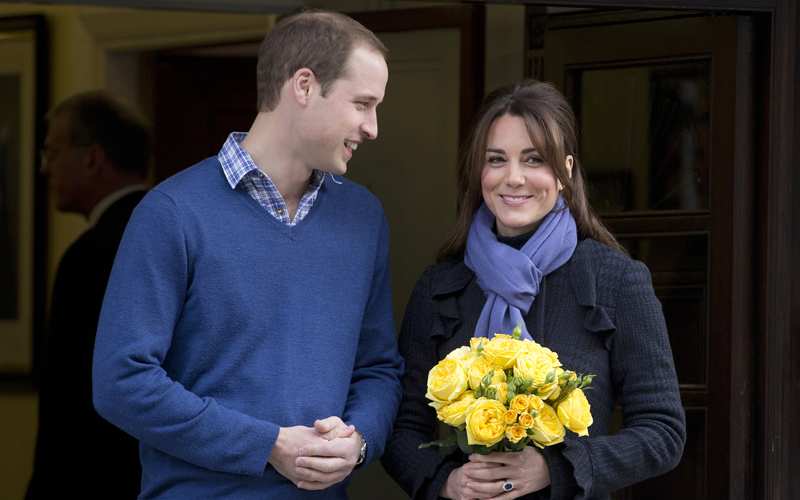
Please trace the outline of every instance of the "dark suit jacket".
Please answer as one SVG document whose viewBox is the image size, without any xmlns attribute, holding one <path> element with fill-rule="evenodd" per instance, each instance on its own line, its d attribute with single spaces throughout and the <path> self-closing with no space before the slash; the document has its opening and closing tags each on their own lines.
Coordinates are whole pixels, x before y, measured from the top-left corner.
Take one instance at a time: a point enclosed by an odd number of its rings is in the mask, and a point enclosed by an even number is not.
<svg viewBox="0 0 800 500">
<path fill-rule="evenodd" d="M 141 478 L 137 441 L 100 417 L 93 408 L 91 384 L 92 355 L 99 316 L 106 287 L 117 250 L 126 225 L 134 208 L 144 196 L 144 192 L 136 192 L 123 197 L 107 209 L 95 226 L 82 235 L 66 252 L 59 266 L 54 284 L 49 323 L 44 345 L 44 365 L 40 391 L 39 426 L 33 476 L 25 499 L 77 498 L 86 499 L 135 499 L 139 494 Z"/>
<path fill-rule="evenodd" d="M 557 352 L 564 368 L 581 373 L 594 373 L 593 389 L 585 391 L 595 421 L 583 439 L 568 430 L 564 443 L 545 448 L 544 452 L 550 472 L 552 486 L 522 498 L 608 498 L 610 492 L 675 468 L 681 456 L 685 440 L 685 419 L 661 306 L 654 295 L 649 272 L 645 265 L 588 238 L 580 242 L 569 262 L 542 279 L 539 292 L 524 320 L 533 340 Z M 444 456 L 430 448 L 419 450 L 418 445 L 433 440 L 437 425 L 436 413 L 425 396 L 428 371 L 451 351 L 469 343 L 486 300 L 473 272 L 461 260 L 444 262 L 426 269 L 415 287 L 404 317 L 398 345 L 406 364 L 402 402 L 382 464 L 412 498 L 434 500 L 451 471 L 468 460 L 459 449 Z M 626 428 L 613 436 L 607 435 L 619 396 Z"/>
</svg>

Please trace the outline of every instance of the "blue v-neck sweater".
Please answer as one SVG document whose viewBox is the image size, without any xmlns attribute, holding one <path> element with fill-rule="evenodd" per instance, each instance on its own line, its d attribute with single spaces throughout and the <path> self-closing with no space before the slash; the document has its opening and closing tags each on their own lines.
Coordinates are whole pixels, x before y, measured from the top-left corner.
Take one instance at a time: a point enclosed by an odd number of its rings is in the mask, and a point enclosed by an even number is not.
<svg viewBox="0 0 800 500">
<path fill-rule="evenodd" d="M 217 159 L 212 157 L 160 184 L 145 197 L 133 214 L 122 241 L 105 296 L 97 336 L 93 368 L 94 404 L 101 415 L 139 440 L 143 473 L 141 498 L 185 499 L 344 498 L 347 481 L 320 492 L 300 490 L 266 463 L 281 426 L 313 426 L 314 420 L 334 415 L 355 426 L 368 443 L 368 462 L 381 455 L 401 398 L 402 361 L 396 350 L 389 286 L 388 228 L 380 204 L 367 190 L 348 181 L 325 182 L 310 213 L 293 228 L 279 223 L 242 189 L 229 188 Z"/>
</svg>

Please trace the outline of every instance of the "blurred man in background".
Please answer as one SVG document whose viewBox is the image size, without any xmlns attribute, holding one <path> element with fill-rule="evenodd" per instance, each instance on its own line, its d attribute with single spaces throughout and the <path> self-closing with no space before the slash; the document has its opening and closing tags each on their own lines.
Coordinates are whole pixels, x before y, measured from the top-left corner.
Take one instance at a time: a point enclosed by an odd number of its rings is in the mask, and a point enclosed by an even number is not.
<svg viewBox="0 0 800 500">
<path fill-rule="evenodd" d="M 103 92 L 95 91 L 74 95 L 56 106 L 47 114 L 48 130 L 41 155 L 41 173 L 48 177 L 51 197 L 58 211 L 78 213 L 87 218 L 90 227 L 64 254 L 56 275 L 44 348 L 39 411 L 39 426 L 33 475 L 26 498 L 136 499 L 140 490 L 141 474 L 137 441 L 100 417 L 93 408 L 91 380 L 92 356 L 99 315 L 107 283 L 123 232 L 134 208 L 144 196 L 151 149 L 150 131 L 144 120 L 131 104 Z"/>
</svg>

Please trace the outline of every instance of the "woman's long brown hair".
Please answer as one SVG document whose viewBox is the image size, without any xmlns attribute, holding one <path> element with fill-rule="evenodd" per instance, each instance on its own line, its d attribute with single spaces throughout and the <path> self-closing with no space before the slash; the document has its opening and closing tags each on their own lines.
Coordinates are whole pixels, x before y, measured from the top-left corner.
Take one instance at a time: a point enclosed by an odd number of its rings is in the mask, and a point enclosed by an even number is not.
<svg viewBox="0 0 800 500">
<path fill-rule="evenodd" d="M 483 201 L 481 182 L 481 176 L 489 130 L 495 120 L 506 115 L 523 118 L 532 143 L 545 163 L 552 167 L 557 178 L 565 188 L 561 193 L 575 220 L 579 239 L 590 238 L 627 254 L 625 248 L 620 244 L 594 212 L 588 202 L 583 172 L 577 152 L 577 132 L 574 112 L 564 97 L 552 84 L 533 80 L 524 80 L 518 83 L 503 87 L 492 92 L 485 98 L 460 156 L 457 191 L 457 217 L 455 227 L 439 251 L 438 261 L 462 257 L 473 216 Z M 569 154 L 574 158 L 571 178 L 566 167 L 566 159 Z"/>
</svg>

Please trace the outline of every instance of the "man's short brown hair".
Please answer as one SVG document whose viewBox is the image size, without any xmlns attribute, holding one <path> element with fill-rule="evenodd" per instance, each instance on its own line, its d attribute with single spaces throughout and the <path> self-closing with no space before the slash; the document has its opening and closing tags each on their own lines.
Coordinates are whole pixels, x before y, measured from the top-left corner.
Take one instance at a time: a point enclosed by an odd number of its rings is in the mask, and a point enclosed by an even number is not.
<svg viewBox="0 0 800 500">
<path fill-rule="evenodd" d="M 274 110 L 280 102 L 281 94 L 284 85 L 301 67 L 310 69 L 321 86 L 321 91 L 323 98 L 336 80 L 343 77 L 348 58 L 355 48 L 365 47 L 379 53 L 386 59 L 388 51 L 384 45 L 373 33 L 351 18 L 339 13 L 314 9 L 311 9 L 286 17 L 279 21 L 262 42 L 257 69 L 258 95 L 258 110 L 264 112 Z"/>
<path fill-rule="evenodd" d="M 133 104 L 123 99 L 100 90 L 78 93 L 57 104 L 47 114 L 45 118 L 48 122 L 55 117 L 63 117 L 67 119 L 70 144 L 74 147 L 97 144 L 103 147 L 110 162 L 116 170 L 135 174 L 143 178 L 147 178 L 151 152 L 151 138 L 149 125 Z"/>
</svg>

